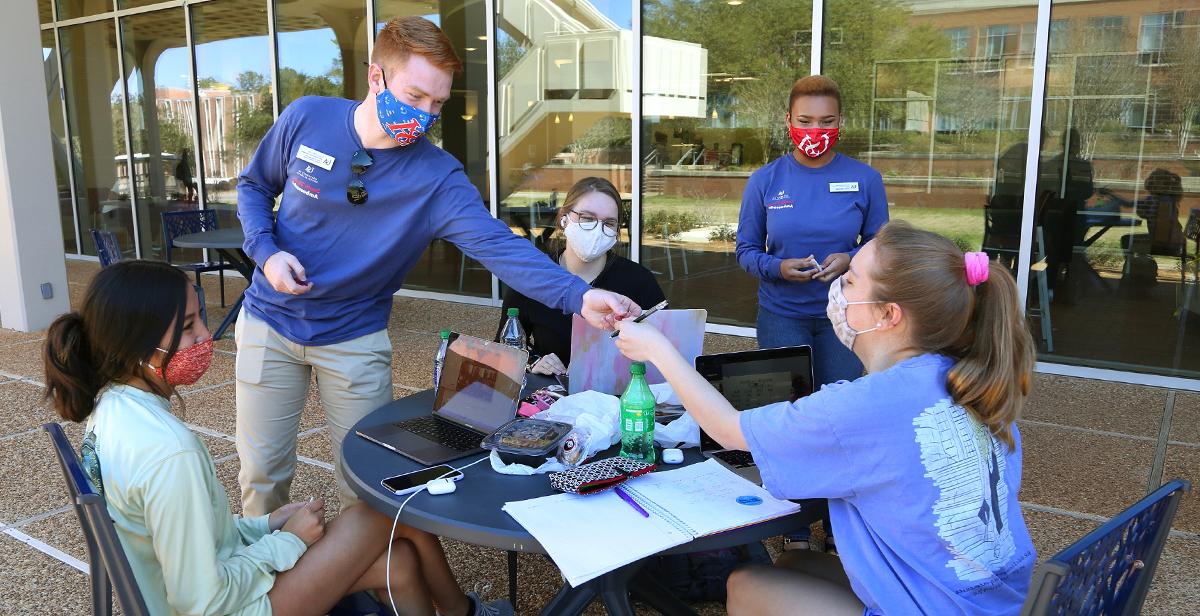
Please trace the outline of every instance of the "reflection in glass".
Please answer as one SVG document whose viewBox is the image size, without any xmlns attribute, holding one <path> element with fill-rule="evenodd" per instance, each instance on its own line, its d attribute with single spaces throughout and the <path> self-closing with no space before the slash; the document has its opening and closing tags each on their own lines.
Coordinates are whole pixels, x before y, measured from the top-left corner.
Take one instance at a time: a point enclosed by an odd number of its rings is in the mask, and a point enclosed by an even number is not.
<svg viewBox="0 0 1200 616">
<path fill-rule="evenodd" d="M 257 0 L 220 0 L 191 7 L 198 94 L 200 108 L 199 119 L 200 141 L 206 208 L 217 210 L 221 227 L 236 226 L 236 187 L 237 177 L 255 151 L 260 141 L 274 121 L 272 102 L 273 91 L 269 60 L 268 19 L 265 5 Z"/>
<path fill-rule="evenodd" d="M 281 109 L 300 96 L 313 95 L 362 99 L 366 92 L 367 36 L 366 5 L 362 1 L 331 3 L 326 0 L 296 0 L 289 2 L 278 2 L 276 6 L 276 21 Z"/>
<path fill-rule="evenodd" d="M 113 8 L 112 0 L 57 0 L 58 16 L 59 21 L 64 20 L 110 12 Z"/>
<path fill-rule="evenodd" d="M 485 43 L 486 32 L 484 7 L 483 3 L 452 0 L 438 2 L 407 0 L 376 0 L 376 32 L 390 19 L 403 16 L 421 16 L 439 25 L 450 40 L 463 63 L 463 73 L 454 78 L 451 97 L 445 104 L 440 118 L 426 137 L 462 162 L 465 172 L 482 196 L 485 206 L 489 206 L 487 130 L 488 114 L 486 94 L 488 88 Z M 491 276 L 480 264 L 467 258 L 452 244 L 439 240 L 432 243 L 405 280 L 405 288 L 489 297 L 491 293 Z"/>
<path fill-rule="evenodd" d="M 825 14 L 828 27 L 845 29 L 845 44 L 824 46 L 825 73 L 840 83 L 845 118 L 838 151 L 867 162 L 883 175 L 891 218 L 905 220 L 948 237 L 964 249 L 983 250 L 1015 269 L 1019 248 L 1029 104 L 1032 88 L 1036 2 L 1031 0 L 1002 10 L 976 8 L 972 3 L 945 3 L 937 9 L 915 11 L 899 3 L 885 1 L 829 0 Z M 873 15 L 871 21 L 860 18 L 864 10 Z"/>
<path fill-rule="evenodd" d="M 138 204 L 138 231 L 141 235 L 142 258 L 165 258 L 160 215 L 164 212 L 198 208 L 194 143 L 194 111 L 183 9 L 169 9 L 122 18 L 124 55 L 133 149 L 134 188 Z M 200 252 L 180 251 L 178 259 L 200 261 Z"/>
<path fill-rule="evenodd" d="M 43 30 L 41 34 L 44 71 L 47 89 L 46 93 L 51 131 L 51 144 L 55 167 L 56 188 L 65 252 L 70 253 L 78 253 L 78 245 L 73 210 L 68 167 L 71 163 L 67 142 L 60 97 L 62 84 L 60 78 L 58 61 L 53 30 Z"/>
<path fill-rule="evenodd" d="M 114 232 L 125 254 L 134 254 L 133 221 L 127 167 L 121 88 L 117 60 L 116 32 L 111 20 L 60 28 L 61 50 L 66 89 L 67 119 L 71 134 L 71 161 L 75 174 L 75 197 L 84 254 L 96 255 L 95 246 L 88 231 L 94 227 Z"/>
<path fill-rule="evenodd" d="M 44 24 L 49 23 L 53 21 L 52 6 L 52 0 L 37 0 L 39 16 L 39 23 Z"/>
<path fill-rule="evenodd" d="M 735 238 L 742 195 L 751 172 L 791 150 L 784 119 L 788 93 L 795 80 L 809 73 L 812 7 L 809 1 L 771 0 L 732 4 L 723 2 L 647 4 L 644 10 L 642 132 L 644 174 L 640 262 L 654 271 L 673 306 L 708 308 L 710 322 L 754 327 L 757 310 L 757 280 L 741 269 L 735 258 Z M 855 40 L 848 30 L 842 40 Z"/>
<path fill-rule="evenodd" d="M 1200 103 L 1200 10 L 1173 11 L 1174 3 L 1154 2 L 1137 5 L 1140 12 L 1094 17 L 1103 2 L 1052 5 L 1053 22 L 1063 24 L 1052 30 L 1034 228 L 1035 263 L 1045 256 L 1045 268 L 1037 267 L 1030 275 L 1030 324 L 1040 335 L 1043 360 L 1190 377 L 1200 376 L 1200 313 L 1196 259 L 1197 165 L 1200 140 L 1195 131 Z"/>
<path fill-rule="evenodd" d="M 497 2 L 496 37 L 499 171 L 499 217 L 543 250 L 553 250 L 548 241 L 556 229 L 556 210 L 569 188 L 584 177 L 597 176 L 610 180 L 620 192 L 627 209 L 632 198 L 632 63 L 631 3 L 617 0 L 586 0 L 561 6 L 529 0 L 504 0 Z M 621 235 L 620 252 L 628 256 L 628 230 Z"/>
</svg>

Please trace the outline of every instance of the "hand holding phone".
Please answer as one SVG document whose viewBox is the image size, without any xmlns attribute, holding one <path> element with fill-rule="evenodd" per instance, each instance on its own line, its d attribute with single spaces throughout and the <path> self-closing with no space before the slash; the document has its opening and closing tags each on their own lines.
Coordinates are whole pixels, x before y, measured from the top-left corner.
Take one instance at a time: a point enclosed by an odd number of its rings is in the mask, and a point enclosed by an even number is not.
<svg viewBox="0 0 1200 616">
<path fill-rule="evenodd" d="M 383 487 L 397 495 L 407 494 L 424 488 L 428 482 L 443 478 L 453 481 L 458 481 L 463 477 L 463 473 L 447 465 L 436 466 L 391 477 L 382 480 Z"/>
</svg>

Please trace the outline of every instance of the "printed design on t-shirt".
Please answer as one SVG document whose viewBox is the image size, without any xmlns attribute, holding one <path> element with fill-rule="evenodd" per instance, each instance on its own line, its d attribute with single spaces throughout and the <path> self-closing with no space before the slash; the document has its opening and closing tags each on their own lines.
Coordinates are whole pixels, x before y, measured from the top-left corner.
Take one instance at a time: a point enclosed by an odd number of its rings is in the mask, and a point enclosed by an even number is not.
<svg viewBox="0 0 1200 616">
<path fill-rule="evenodd" d="M 295 176 L 290 179 L 292 186 L 301 193 L 311 198 L 318 199 L 320 194 L 319 181 L 315 174 L 317 170 L 311 165 L 306 165 L 306 167 L 297 171 Z"/>
<path fill-rule="evenodd" d="M 921 449 L 921 460 L 926 470 L 925 477 L 932 479 L 940 494 L 932 509 L 938 534 L 946 543 L 952 555 L 946 565 L 963 582 L 989 579 L 1015 555 L 1015 543 L 1008 521 L 1008 486 L 1005 480 L 1006 460 L 1003 447 L 986 428 L 962 407 L 944 398 L 914 419 L 915 439 Z"/>
<path fill-rule="evenodd" d="M 774 196 L 767 199 L 766 204 L 766 208 L 770 210 L 792 209 L 794 205 L 794 202 L 785 189 L 780 189 Z"/>
</svg>

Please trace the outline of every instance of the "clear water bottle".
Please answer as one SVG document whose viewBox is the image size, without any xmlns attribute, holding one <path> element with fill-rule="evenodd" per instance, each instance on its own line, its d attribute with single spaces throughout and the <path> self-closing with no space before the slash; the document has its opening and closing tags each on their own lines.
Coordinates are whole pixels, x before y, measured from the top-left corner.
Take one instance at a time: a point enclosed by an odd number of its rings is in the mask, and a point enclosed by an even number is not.
<svg viewBox="0 0 1200 616">
<path fill-rule="evenodd" d="M 630 365 L 631 380 L 620 400 L 621 404 L 620 426 L 621 430 L 621 456 L 653 463 L 657 460 L 654 448 L 654 418 L 656 400 L 645 378 L 646 367 L 644 363 L 636 362 Z"/>
<path fill-rule="evenodd" d="M 507 311 L 507 320 L 501 333 L 500 340 L 503 344 L 522 350 L 527 350 L 526 335 L 518 318 L 519 312 L 519 308 L 509 308 Z"/>
<path fill-rule="evenodd" d="M 434 362 L 434 387 L 436 388 L 440 381 L 440 377 L 442 372 L 450 340 L 450 330 L 442 329 L 440 333 L 441 342 L 436 354 Z"/>
</svg>

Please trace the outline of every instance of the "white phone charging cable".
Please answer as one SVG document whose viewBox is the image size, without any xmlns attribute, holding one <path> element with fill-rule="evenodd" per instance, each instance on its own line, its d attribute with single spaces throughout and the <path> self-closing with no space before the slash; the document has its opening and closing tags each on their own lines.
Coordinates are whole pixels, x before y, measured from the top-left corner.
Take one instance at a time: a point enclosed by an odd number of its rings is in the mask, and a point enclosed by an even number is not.
<svg viewBox="0 0 1200 616">
<path fill-rule="evenodd" d="M 427 489 L 427 485 L 423 485 L 417 490 L 409 495 L 401 504 L 397 510 L 389 536 L 386 559 L 385 560 L 385 576 L 389 601 L 393 614 L 400 614 L 395 605 L 390 582 L 390 563 L 395 532 L 398 525 L 399 518 L 403 509 L 411 499 Z M 454 469 L 450 472 L 444 474 L 431 481 L 451 476 L 456 472 L 460 473 L 464 470 L 479 463 L 489 459 L 486 455 L 485 457 L 459 468 Z"/>
</svg>

